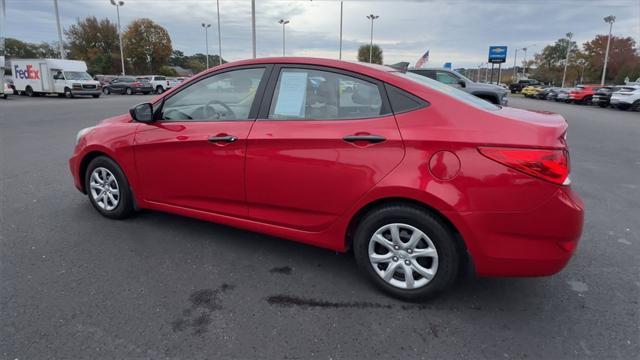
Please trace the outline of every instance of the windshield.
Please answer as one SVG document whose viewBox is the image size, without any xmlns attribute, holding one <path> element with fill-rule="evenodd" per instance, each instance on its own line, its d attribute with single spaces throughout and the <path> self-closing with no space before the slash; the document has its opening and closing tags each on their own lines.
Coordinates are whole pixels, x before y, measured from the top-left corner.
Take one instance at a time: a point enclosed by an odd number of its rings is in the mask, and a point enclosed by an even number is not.
<svg viewBox="0 0 640 360">
<path fill-rule="evenodd" d="M 65 71 L 64 74 L 66 80 L 92 80 L 91 76 L 87 73 L 86 72 L 70 71 Z"/>
<path fill-rule="evenodd" d="M 424 76 L 409 72 L 405 73 L 397 72 L 393 72 L 395 75 L 406 78 L 427 87 L 453 97 L 465 103 L 484 110 L 493 111 L 498 110 L 499 107 L 488 102 L 489 101 L 484 100 L 448 85 L 439 82 Z"/>
</svg>

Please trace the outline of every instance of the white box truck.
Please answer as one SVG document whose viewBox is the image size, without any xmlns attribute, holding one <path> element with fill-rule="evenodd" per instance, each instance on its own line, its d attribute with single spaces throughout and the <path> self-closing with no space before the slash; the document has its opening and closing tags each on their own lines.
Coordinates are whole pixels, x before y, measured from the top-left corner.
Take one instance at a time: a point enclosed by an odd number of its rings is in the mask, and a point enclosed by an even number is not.
<svg viewBox="0 0 640 360">
<path fill-rule="evenodd" d="M 70 98 L 79 95 L 88 95 L 97 98 L 101 95 L 101 87 L 99 82 L 94 80 L 87 72 L 87 67 L 84 61 L 53 59 L 11 59 L 11 70 L 13 77 L 14 87 L 17 92 L 28 96 L 37 96 L 43 94 L 56 94 Z"/>
</svg>

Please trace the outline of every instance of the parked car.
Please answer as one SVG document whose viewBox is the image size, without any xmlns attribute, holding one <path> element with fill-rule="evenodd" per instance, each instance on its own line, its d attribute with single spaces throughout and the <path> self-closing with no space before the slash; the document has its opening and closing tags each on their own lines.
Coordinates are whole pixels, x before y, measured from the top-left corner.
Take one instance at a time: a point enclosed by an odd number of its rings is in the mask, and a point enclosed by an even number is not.
<svg viewBox="0 0 640 360">
<path fill-rule="evenodd" d="M 92 78 L 95 78 L 93 79 L 100 82 L 101 86 L 105 86 L 109 84 L 112 80 L 118 77 L 119 76 L 113 75 L 102 75 L 98 74 L 100 75 L 96 75 Z"/>
<path fill-rule="evenodd" d="M 441 68 L 421 68 L 417 69 L 413 68 L 409 68 L 408 71 L 419 75 L 425 76 L 440 82 L 459 89 L 495 104 L 507 106 L 508 102 L 507 95 L 508 91 L 498 85 L 478 83 L 466 77 L 459 73 L 452 70 Z"/>
<path fill-rule="evenodd" d="M 528 98 L 533 98 L 537 96 L 538 92 L 542 90 L 542 85 L 538 84 L 539 85 L 531 85 L 526 87 L 522 89 L 521 94 Z"/>
<path fill-rule="evenodd" d="M 138 93 L 146 94 L 150 94 L 154 90 L 150 82 L 144 79 L 138 80 L 137 78 L 130 76 L 125 76 L 114 79 L 107 85 L 102 88 L 103 93 L 106 95 L 113 93 L 122 94 L 132 95 Z"/>
<path fill-rule="evenodd" d="M 559 90 L 555 100 L 561 102 L 570 103 L 571 101 L 570 97 L 569 99 L 569 93 L 574 89 L 572 88 L 564 88 L 560 90 Z"/>
<path fill-rule="evenodd" d="M 577 87 L 572 89 L 569 93 L 569 98 L 573 103 L 580 104 L 591 104 L 594 95 L 596 90 L 600 88 L 600 86 L 592 85 L 578 85 Z"/>
<path fill-rule="evenodd" d="M 605 108 L 609 106 L 611 97 L 613 92 L 618 91 L 621 87 L 611 86 L 604 86 L 606 87 L 601 87 L 597 90 L 595 92 L 593 96 L 592 102 L 600 107 Z"/>
<path fill-rule="evenodd" d="M 145 80 L 151 83 L 152 88 L 153 88 L 155 93 L 160 94 L 172 87 L 171 83 L 166 76 L 154 75 L 149 75 L 145 76 L 140 76 L 136 79 L 141 80 Z"/>
<path fill-rule="evenodd" d="M 547 100 L 551 100 L 556 101 L 559 93 L 567 90 L 567 88 L 561 88 L 557 87 L 559 88 L 553 88 L 550 90 L 548 92 L 545 99 Z"/>
<path fill-rule="evenodd" d="M 560 88 L 556 87 L 547 86 L 545 87 L 544 87 L 537 92 L 535 96 L 536 99 L 545 100 L 549 97 L 549 95 L 559 89 Z"/>
<path fill-rule="evenodd" d="M 533 85 L 537 85 L 541 83 L 540 82 L 534 79 L 522 79 L 515 83 L 513 83 L 509 86 L 509 90 L 513 93 L 518 93 L 522 91 L 525 87 Z"/>
<path fill-rule="evenodd" d="M 621 110 L 625 110 L 629 109 L 637 111 L 640 111 L 640 85 L 634 85 L 632 86 L 623 86 L 617 91 L 613 93 L 610 99 L 610 104 L 615 107 Z"/>
<path fill-rule="evenodd" d="M 449 287 L 464 266 L 483 276 L 545 276 L 561 271 L 575 251 L 582 230 L 584 205 L 570 184 L 566 121 L 559 115 L 498 106 L 424 76 L 387 67 L 327 59 L 305 58 L 260 58 L 228 63 L 200 73 L 186 85 L 134 107 L 127 113 L 104 120 L 96 126 L 80 130 L 69 165 L 75 184 L 102 216 L 117 219 L 127 218 L 138 208 L 168 212 L 252 230 L 342 252 L 352 249 L 359 267 L 379 288 L 405 300 L 431 297 Z M 354 82 L 353 92 L 339 92 L 341 82 Z M 316 93 L 310 91 L 310 78 L 320 82 Z"/>
</svg>

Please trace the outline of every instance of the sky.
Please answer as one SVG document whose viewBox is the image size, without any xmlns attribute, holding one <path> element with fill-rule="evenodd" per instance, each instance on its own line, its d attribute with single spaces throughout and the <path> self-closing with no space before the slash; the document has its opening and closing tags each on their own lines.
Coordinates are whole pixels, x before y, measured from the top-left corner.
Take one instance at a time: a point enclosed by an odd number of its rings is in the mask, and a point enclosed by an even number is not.
<svg viewBox="0 0 640 360">
<path fill-rule="evenodd" d="M 617 36 L 631 36 L 640 44 L 640 0 L 481 0 L 379 1 L 364 1 L 348 0 L 344 3 L 342 59 L 355 60 L 358 46 L 369 43 L 371 22 L 365 16 L 372 13 L 381 16 L 374 22 L 373 39 L 383 50 L 385 63 L 390 64 L 402 61 L 413 63 L 428 49 L 430 53 L 429 65 L 440 66 L 445 62 L 452 62 L 454 67 L 476 67 L 487 60 L 488 46 L 493 45 L 508 45 L 507 67 L 513 63 L 514 48 L 529 48 L 527 57 L 571 31 L 579 45 L 599 34 L 607 34 L 609 29 L 603 18 L 609 14 L 617 17 L 612 33 Z M 277 21 L 282 18 L 291 21 L 286 27 L 286 56 L 339 57 L 340 1 L 330 0 L 296 1 L 256 0 L 257 57 L 282 56 L 282 26 Z M 216 0 L 125 0 L 120 13 L 123 28 L 134 19 L 145 17 L 168 29 L 174 49 L 182 51 L 187 55 L 205 52 L 205 35 L 201 23 L 212 23 L 209 33 L 210 54 L 218 54 Z M 7 17 L 4 29 L 7 36 L 31 42 L 57 41 L 53 0 L 5 0 Z M 251 57 L 251 0 L 220 0 L 220 16 L 223 59 L 233 61 Z M 107 0 L 58 0 L 62 27 L 67 28 L 79 18 L 91 16 L 116 20 L 116 8 Z M 518 63 L 522 58 L 523 52 L 518 53 Z"/>
</svg>

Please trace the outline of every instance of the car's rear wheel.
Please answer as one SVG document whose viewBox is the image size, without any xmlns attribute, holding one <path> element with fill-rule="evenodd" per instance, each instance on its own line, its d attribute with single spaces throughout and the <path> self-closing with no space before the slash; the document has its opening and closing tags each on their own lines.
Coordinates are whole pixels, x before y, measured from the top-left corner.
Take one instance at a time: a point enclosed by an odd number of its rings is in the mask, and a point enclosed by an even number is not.
<svg viewBox="0 0 640 360">
<path fill-rule="evenodd" d="M 110 93 L 110 91 L 108 87 L 104 87 L 102 90 L 103 94 L 105 95 L 109 95 Z"/>
<path fill-rule="evenodd" d="M 85 186 L 90 202 L 99 213 L 106 217 L 116 219 L 122 219 L 131 215 L 134 209 L 133 202 L 133 197 L 127 180 L 123 172 L 116 162 L 109 158 L 104 156 L 98 156 L 89 163 L 85 176 Z"/>
<path fill-rule="evenodd" d="M 156 91 L 157 94 L 162 94 L 164 91 L 163 87 L 161 86 L 157 86 Z"/>
<path fill-rule="evenodd" d="M 32 86 L 27 86 L 24 93 L 28 96 L 30 97 L 34 97 L 35 95 L 35 93 L 31 87 Z"/>
<path fill-rule="evenodd" d="M 133 90 L 131 88 L 127 88 L 126 90 L 126 94 L 128 95 L 132 95 L 133 94 Z"/>
<path fill-rule="evenodd" d="M 391 295 L 406 300 L 421 300 L 433 297 L 451 285 L 457 276 L 459 257 L 452 233 L 444 223 L 426 211 L 410 205 L 399 204 L 381 207 L 369 212 L 360 222 L 355 232 L 353 244 L 356 260 L 361 270 L 380 288 Z"/>
</svg>

